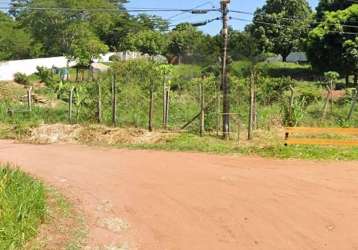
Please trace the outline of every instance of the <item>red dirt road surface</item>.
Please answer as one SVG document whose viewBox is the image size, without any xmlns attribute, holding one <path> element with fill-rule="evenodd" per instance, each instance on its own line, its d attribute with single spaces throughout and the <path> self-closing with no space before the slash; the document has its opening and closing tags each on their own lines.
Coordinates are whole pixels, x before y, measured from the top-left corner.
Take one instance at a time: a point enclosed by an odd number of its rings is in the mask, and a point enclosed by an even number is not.
<svg viewBox="0 0 358 250">
<path fill-rule="evenodd" d="M 10 141 L 0 141 L 0 161 L 11 162 L 59 189 L 78 204 L 85 214 L 89 229 L 88 249 L 106 249 L 105 247 L 118 246 L 112 249 L 165 250 L 205 250 L 270 249 L 274 250 L 305 249 L 330 249 L 335 250 L 358 249 L 358 162 L 322 162 L 269 160 L 258 158 L 219 156 L 200 154 L 102 149 L 73 145 L 27 145 L 15 144 Z"/>
</svg>

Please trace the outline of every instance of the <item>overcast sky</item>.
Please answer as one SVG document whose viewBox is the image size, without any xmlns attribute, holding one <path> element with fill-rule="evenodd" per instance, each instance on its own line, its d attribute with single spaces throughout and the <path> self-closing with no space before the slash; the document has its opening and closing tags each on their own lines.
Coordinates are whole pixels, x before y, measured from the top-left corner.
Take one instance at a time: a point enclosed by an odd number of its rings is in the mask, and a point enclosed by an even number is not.
<svg viewBox="0 0 358 250">
<path fill-rule="evenodd" d="M 189 9 L 199 5 L 203 8 L 219 7 L 219 0 L 208 1 L 206 0 L 131 0 L 127 7 L 130 8 L 160 8 Z M 183 14 L 173 17 L 175 15 L 181 13 L 171 13 L 160 12 L 156 13 L 152 13 L 171 20 L 172 24 L 176 24 L 182 22 L 195 22 L 213 18 L 219 16 L 219 13 L 214 12 L 206 15 L 201 15 Z M 253 12 L 259 7 L 265 3 L 265 0 L 231 0 L 230 9 L 235 10 Z M 217 21 L 200 28 L 205 32 L 212 34 L 217 34 L 220 30 L 220 21 Z M 242 30 L 249 22 L 230 20 L 230 24 L 233 28 Z M 250 19 L 253 18 L 249 15 L 236 14 L 232 13 L 231 16 L 234 17 L 238 17 L 246 19 Z M 314 8 L 317 6 L 319 0 L 309 0 L 311 7 Z M 0 0 L 0 7 L 7 6 L 10 0 Z"/>
</svg>

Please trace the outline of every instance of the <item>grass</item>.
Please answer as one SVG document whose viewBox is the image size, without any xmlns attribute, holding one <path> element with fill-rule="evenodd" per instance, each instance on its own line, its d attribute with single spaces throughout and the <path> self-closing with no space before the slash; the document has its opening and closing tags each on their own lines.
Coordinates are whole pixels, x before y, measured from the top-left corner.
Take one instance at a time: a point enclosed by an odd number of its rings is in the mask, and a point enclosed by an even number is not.
<svg viewBox="0 0 358 250">
<path fill-rule="evenodd" d="M 0 249 L 8 250 L 23 249 L 39 250 L 42 249 L 60 249 L 73 250 L 82 249 L 83 244 L 83 240 L 86 236 L 87 232 L 82 215 L 77 212 L 69 201 L 61 194 L 54 189 L 45 187 L 41 182 L 32 178 L 18 169 L 14 169 L 8 165 L 0 165 Z"/>
<path fill-rule="evenodd" d="M 264 145 L 259 145 L 256 143 L 239 143 L 236 141 L 224 141 L 218 138 L 211 136 L 200 137 L 193 134 L 183 133 L 177 137 L 158 144 L 141 144 L 129 145 L 127 144 L 117 145 L 117 147 L 123 147 L 131 149 L 159 150 L 172 151 L 197 152 L 201 152 L 219 154 L 231 154 L 240 155 L 259 156 L 268 158 L 291 159 L 320 160 L 358 160 L 358 147 L 342 147 L 320 146 L 306 146 L 296 145 L 285 146 L 278 140 L 270 138 L 266 139 L 273 143 Z"/>
<path fill-rule="evenodd" d="M 46 212 L 46 198 L 44 186 L 38 181 L 33 179 L 21 171 L 10 169 L 10 166 L 6 165 L 2 165 L 0 168 L 0 249 L 19 249 L 30 239 L 36 236 L 39 227 L 45 218 Z"/>
</svg>

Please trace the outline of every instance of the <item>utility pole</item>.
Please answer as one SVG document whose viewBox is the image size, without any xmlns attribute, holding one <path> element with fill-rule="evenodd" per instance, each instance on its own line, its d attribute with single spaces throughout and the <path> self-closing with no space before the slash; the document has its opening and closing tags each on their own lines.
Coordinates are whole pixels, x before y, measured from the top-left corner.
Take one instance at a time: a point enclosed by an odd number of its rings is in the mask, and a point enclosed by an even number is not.
<svg viewBox="0 0 358 250">
<path fill-rule="evenodd" d="M 227 72 L 228 47 L 228 19 L 229 21 L 228 12 L 228 6 L 230 2 L 230 0 L 221 0 L 221 8 L 223 25 L 222 32 L 223 41 L 222 58 L 221 57 L 222 64 L 221 81 L 221 85 L 223 89 L 223 138 L 225 139 L 229 139 L 230 129 L 230 109 L 229 92 L 229 88 Z"/>
</svg>

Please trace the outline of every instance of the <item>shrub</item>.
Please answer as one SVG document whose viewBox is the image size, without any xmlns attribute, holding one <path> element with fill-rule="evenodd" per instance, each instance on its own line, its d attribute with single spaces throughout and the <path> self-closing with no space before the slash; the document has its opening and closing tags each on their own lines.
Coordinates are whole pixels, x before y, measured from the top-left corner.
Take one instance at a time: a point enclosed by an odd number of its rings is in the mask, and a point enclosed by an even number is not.
<svg viewBox="0 0 358 250">
<path fill-rule="evenodd" d="M 121 57 L 118 55 L 115 54 L 111 56 L 110 55 L 109 60 L 112 62 L 116 62 L 121 61 Z"/>
<path fill-rule="evenodd" d="M 40 78 L 41 82 L 46 83 L 48 83 L 52 81 L 52 73 L 50 69 L 43 67 L 38 66 L 37 68 L 37 72 L 36 75 Z"/>
<path fill-rule="evenodd" d="M 31 84 L 30 83 L 30 80 L 28 76 L 26 74 L 20 73 L 16 73 L 15 76 L 14 80 L 16 80 L 14 81 L 20 84 L 27 85 Z"/>
</svg>

